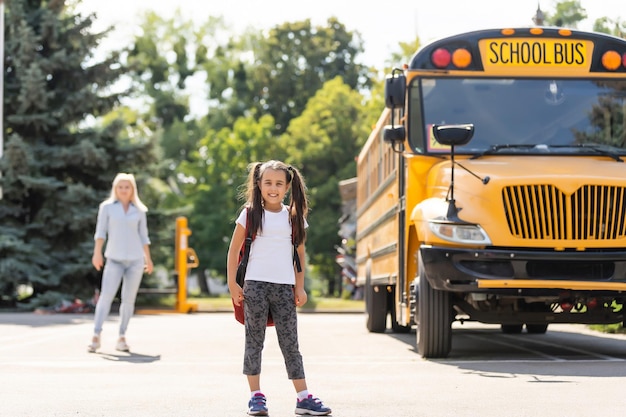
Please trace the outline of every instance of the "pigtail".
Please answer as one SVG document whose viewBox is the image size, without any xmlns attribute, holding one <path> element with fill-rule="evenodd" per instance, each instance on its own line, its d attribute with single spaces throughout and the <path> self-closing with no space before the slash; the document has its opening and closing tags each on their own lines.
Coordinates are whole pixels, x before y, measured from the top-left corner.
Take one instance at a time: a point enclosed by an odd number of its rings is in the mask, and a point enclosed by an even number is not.
<svg viewBox="0 0 626 417">
<path fill-rule="evenodd" d="M 248 169 L 248 177 L 246 185 L 245 196 L 246 203 L 244 204 L 251 216 L 250 219 L 250 228 L 257 233 L 262 230 L 262 220 L 263 212 L 262 197 L 259 184 L 261 168 L 263 164 L 259 162 L 249 164 Z"/>
<path fill-rule="evenodd" d="M 303 177 L 297 169 L 289 165 L 288 172 L 291 178 L 290 212 L 294 235 L 293 238 L 294 242 L 299 245 L 305 241 L 306 235 L 305 220 L 308 214 L 308 202 L 306 194 L 306 186 Z"/>
</svg>

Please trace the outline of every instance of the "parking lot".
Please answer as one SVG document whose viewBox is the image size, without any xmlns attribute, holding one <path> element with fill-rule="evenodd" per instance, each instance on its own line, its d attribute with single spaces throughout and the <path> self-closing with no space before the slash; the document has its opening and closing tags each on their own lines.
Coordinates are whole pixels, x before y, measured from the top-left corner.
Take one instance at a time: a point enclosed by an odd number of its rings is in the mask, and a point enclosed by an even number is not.
<svg viewBox="0 0 626 417">
<path fill-rule="evenodd" d="M 0 313 L 0 385 L 1 389 L 0 416 L 236 416 L 245 415 L 248 393 L 246 379 L 242 374 L 243 328 L 230 313 L 216 313 L 137 315 L 131 321 L 127 335 L 131 353 L 115 351 L 118 317 L 113 314 L 105 324 L 101 350 L 93 355 L 86 351 L 92 332 L 92 316 L 69 314 L 42 315 Z M 273 416 L 293 415 L 295 403 L 293 388 L 286 375 L 274 332 L 272 328 L 268 332 L 264 355 L 263 388 L 267 393 Z M 320 327 L 314 335 L 308 330 L 312 315 L 303 315 L 301 319 L 301 342 L 306 360 L 325 345 L 314 340 L 325 332 Z M 309 365 L 307 379 L 312 390 L 326 401 L 332 389 L 327 388 L 323 370 Z M 320 360 L 310 357 L 314 363 Z"/>
<path fill-rule="evenodd" d="M 309 389 L 332 407 L 334 417 L 534 417 L 541 415 L 580 417 L 591 415 L 620 415 L 623 410 L 623 387 L 626 382 L 626 336 L 600 334 L 580 325 L 551 325 L 546 335 L 503 334 L 498 326 L 475 323 L 455 324 L 451 356 L 445 359 L 423 360 L 415 350 L 415 334 L 367 333 L 363 313 L 337 314 L 301 314 L 299 318 L 300 346 L 304 359 Z M 243 329 L 230 312 L 213 313 L 137 315 L 131 321 L 127 336 L 131 353 L 115 352 L 118 317 L 114 315 L 105 323 L 102 350 L 92 355 L 85 350 L 92 333 L 92 314 L 0 314 L 0 417 L 78 416 L 145 417 L 211 416 L 220 417 L 245 416 L 249 394 L 245 377 L 242 373 Z M 287 378 L 274 329 L 267 332 L 263 363 L 262 388 L 267 397 L 271 417 L 294 416 L 295 392 Z"/>
</svg>

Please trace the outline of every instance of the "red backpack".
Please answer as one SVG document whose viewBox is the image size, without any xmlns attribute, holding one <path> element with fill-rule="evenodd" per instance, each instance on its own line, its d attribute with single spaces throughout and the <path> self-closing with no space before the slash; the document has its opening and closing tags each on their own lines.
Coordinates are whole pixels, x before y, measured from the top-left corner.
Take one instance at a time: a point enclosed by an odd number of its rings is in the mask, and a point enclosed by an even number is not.
<svg viewBox="0 0 626 417">
<path fill-rule="evenodd" d="M 251 231 L 249 226 L 251 213 L 248 209 L 246 217 L 246 237 L 239 252 L 239 262 L 236 277 L 237 284 L 243 288 L 247 266 L 251 244 L 257 235 Z M 293 260 L 298 273 L 302 271 L 300 259 L 297 250 L 297 244 L 294 240 L 294 226 L 292 222 L 292 234 Z M 242 324 L 244 324 L 244 319 L 243 302 L 237 307 L 231 297 L 233 305 L 236 320 Z M 267 326 L 273 326 L 274 322 L 270 311 L 269 313 L 267 322 Z"/>
</svg>

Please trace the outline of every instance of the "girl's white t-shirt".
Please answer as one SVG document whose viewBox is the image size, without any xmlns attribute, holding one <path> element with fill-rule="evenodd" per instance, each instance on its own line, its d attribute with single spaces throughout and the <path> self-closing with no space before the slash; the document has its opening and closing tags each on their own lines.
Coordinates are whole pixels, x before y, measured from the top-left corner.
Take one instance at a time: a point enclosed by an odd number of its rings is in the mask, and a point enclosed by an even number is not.
<svg viewBox="0 0 626 417">
<path fill-rule="evenodd" d="M 261 281 L 282 284 L 295 285 L 295 274 L 293 260 L 293 249 L 291 236 L 292 230 L 289 215 L 288 207 L 284 206 L 282 210 L 276 213 L 264 209 L 264 214 L 262 231 L 258 233 L 252 242 L 245 280 Z M 245 228 L 246 224 L 247 209 L 243 209 L 236 221 Z M 305 219 L 305 227 L 309 226 Z"/>
</svg>

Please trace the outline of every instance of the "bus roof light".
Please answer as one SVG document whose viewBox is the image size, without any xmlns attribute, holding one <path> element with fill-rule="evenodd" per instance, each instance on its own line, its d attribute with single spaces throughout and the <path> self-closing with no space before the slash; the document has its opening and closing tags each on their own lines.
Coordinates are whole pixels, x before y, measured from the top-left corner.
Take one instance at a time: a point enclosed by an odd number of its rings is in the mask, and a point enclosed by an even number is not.
<svg viewBox="0 0 626 417">
<path fill-rule="evenodd" d="M 622 57 L 616 51 L 610 50 L 605 52 L 602 56 L 602 64 L 605 69 L 612 71 L 617 70 L 622 63 Z"/>
<path fill-rule="evenodd" d="M 453 52 L 452 57 L 452 62 L 456 67 L 461 68 L 466 68 L 470 65 L 472 61 L 472 57 L 470 53 L 467 49 L 463 48 L 459 48 Z"/>
<path fill-rule="evenodd" d="M 450 64 L 451 60 L 451 55 L 449 51 L 443 48 L 437 48 L 432 54 L 431 59 L 434 66 L 438 68 L 446 68 Z"/>
</svg>

